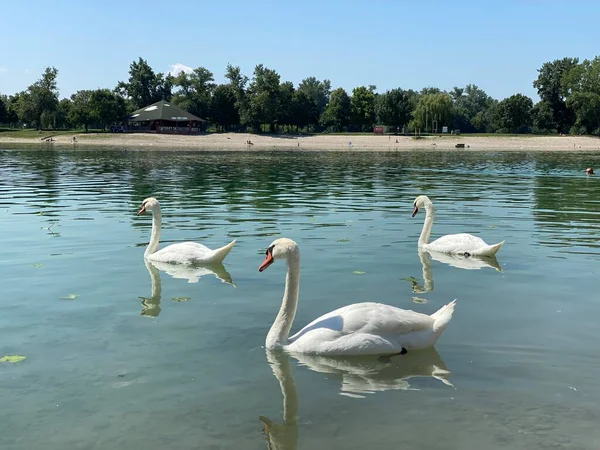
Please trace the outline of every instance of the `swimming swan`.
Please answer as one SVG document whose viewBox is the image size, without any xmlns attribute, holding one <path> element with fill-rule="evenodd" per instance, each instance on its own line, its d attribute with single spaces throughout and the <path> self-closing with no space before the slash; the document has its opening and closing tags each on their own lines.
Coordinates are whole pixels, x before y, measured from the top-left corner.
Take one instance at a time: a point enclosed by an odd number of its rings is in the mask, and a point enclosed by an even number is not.
<svg viewBox="0 0 600 450">
<path fill-rule="evenodd" d="M 370 302 L 352 304 L 330 312 L 314 320 L 293 336 L 289 337 L 290 330 L 296 313 L 299 289 L 300 259 L 299 248 L 295 242 L 286 238 L 281 238 L 272 242 L 266 252 L 266 258 L 259 268 L 260 273 L 278 259 L 284 259 L 288 267 L 284 294 L 280 310 L 266 337 L 266 350 L 274 350 L 280 348 L 292 353 L 324 355 L 366 355 L 405 354 L 408 350 L 432 347 L 451 320 L 455 306 L 455 300 L 444 306 L 432 315 L 421 314 L 414 311 L 401 309 L 385 304 Z"/>
<path fill-rule="evenodd" d="M 144 253 L 144 257 L 151 261 L 162 262 L 176 264 L 198 264 L 221 263 L 229 253 L 235 244 L 235 240 L 225 246 L 215 250 L 212 250 L 201 244 L 193 242 L 184 242 L 170 245 L 158 251 L 161 228 L 161 209 L 160 204 L 157 199 L 153 197 L 149 197 L 144 200 L 138 213 L 138 216 L 149 210 L 152 214 L 152 228 L 150 241 Z"/>
<path fill-rule="evenodd" d="M 418 241 L 418 247 L 424 249 L 449 254 L 455 254 L 467 256 L 492 256 L 497 253 L 504 243 L 504 241 L 493 245 L 489 245 L 479 237 L 466 233 L 447 235 L 441 237 L 430 243 L 429 241 L 435 213 L 433 204 L 427 196 L 421 195 L 416 198 L 413 204 L 414 208 L 412 215 L 413 218 L 418 213 L 419 209 L 425 208 L 425 219 L 422 231 Z"/>
</svg>

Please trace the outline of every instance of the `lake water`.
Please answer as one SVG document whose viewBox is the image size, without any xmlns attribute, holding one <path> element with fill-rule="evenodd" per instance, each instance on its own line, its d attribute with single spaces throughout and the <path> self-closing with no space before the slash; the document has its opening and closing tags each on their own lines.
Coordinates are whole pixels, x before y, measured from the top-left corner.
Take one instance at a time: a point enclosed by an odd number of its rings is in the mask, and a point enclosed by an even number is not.
<svg viewBox="0 0 600 450">
<path fill-rule="evenodd" d="M 194 152 L 94 149 L 6 148 L 0 150 L 0 229 L 2 240 L 0 314 L 0 355 L 24 355 L 24 362 L 0 364 L 0 449 L 251 449 L 272 448 L 331 449 L 600 449 L 599 339 L 600 335 L 600 177 L 586 177 L 585 167 L 600 167 L 600 154 L 562 153 L 418 151 L 410 152 Z M 300 245 L 302 258 L 299 308 L 292 331 L 334 308 L 359 301 L 379 301 L 429 314 L 457 297 L 455 315 L 433 351 L 415 352 L 388 361 L 308 358 L 302 360 L 264 353 L 264 339 L 279 308 L 284 286 L 285 266 L 279 262 L 261 274 L 257 270 L 271 241 L 285 235 Z M 160 199 L 163 211 L 162 245 L 192 239 L 215 249 L 237 238 L 219 279 L 210 273 L 191 283 L 144 264 L 143 253 L 151 228 L 151 216 L 135 216 L 142 200 L 152 195 Z M 417 241 L 425 215 L 411 218 L 412 202 L 419 193 L 429 195 L 437 209 L 432 238 L 455 232 L 473 232 L 491 243 L 507 240 L 497 256 L 497 266 L 468 271 L 417 253 Z"/>
</svg>

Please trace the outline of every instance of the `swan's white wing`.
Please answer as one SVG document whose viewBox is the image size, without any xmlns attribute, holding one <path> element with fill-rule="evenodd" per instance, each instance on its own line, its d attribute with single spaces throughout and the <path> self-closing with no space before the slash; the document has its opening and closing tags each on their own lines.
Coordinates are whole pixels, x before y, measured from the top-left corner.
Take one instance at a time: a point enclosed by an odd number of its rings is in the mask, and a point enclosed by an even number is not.
<svg viewBox="0 0 600 450">
<path fill-rule="evenodd" d="M 473 252 L 489 245 L 479 237 L 465 233 L 461 233 L 459 234 L 445 235 L 424 246 L 425 249 L 431 249 L 438 252 L 447 253 L 456 253 Z"/>
<path fill-rule="evenodd" d="M 201 262 L 211 257 L 214 252 L 207 247 L 201 244 L 193 242 L 184 242 L 170 245 L 148 256 L 151 261 L 158 261 L 168 263 L 190 263 Z"/>
<path fill-rule="evenodd" d="M 294 352 L 338 355 L 351 354 L 372 354 L 393 353 L 402 351 L 403 346 L 410 347 L 416 339 L 428 339 L 433 333 L 433 327 L 434 319 L 427 315 L 408 310 L 404 310 L 384 304 L 367 302 L 349 305 L 330 312 L 314 320 L 293 336 L 289 338 L 288 350 Z"/>
</svg>

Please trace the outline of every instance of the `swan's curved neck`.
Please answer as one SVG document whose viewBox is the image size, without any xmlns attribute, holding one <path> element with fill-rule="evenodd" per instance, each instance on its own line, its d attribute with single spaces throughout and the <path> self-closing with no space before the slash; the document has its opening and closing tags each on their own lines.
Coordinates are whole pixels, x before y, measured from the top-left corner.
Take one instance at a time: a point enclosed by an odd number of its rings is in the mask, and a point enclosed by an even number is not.
<svg viewBox="0 0 600 450">
<path fill-rule="evenodd" d="M 277 316 L 267 335 L 266 342 L 266 349 L 272 349 L 279 348 L 287 344 L 288 337 L 296 314 L 299 292 L 300 259 L 298 255 L 289 256 L 288 263 L 288 269 L 286 279 L 285 289 L 281 307 Z"/>
<path fill-rule="evenodd" d="M 431 202 L 427 202 L 424 207 L 425 211 L 425 219 L 421 233 L 419 238 L 418 245 L 420 247 L 429 243 L 435 213 L 433 205 Z"/>
<path fill-rule="evenodd" d="M 144 256 L 147 256 L 154 253 L 158 250 L 160 238 L 161 230 L 161 226 L 162 216 L 160 206 L 156 205 L 152 211 L 152 229 L 151 234 L 150 241 L 145 251 Z"/>
</svg>

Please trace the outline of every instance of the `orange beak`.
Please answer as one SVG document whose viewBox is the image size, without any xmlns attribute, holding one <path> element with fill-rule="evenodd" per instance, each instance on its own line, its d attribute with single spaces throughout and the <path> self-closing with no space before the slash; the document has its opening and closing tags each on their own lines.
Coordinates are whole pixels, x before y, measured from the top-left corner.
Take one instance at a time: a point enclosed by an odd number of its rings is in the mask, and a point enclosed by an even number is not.
<svg viewBox="0 0 600 450">
<path fill-rule="evenodd" d="M 266 257 L 262 264 L 261 264 L 259 268 L 259 272 L 262 272 L 274 262 L 274 259 L 270 250 L 267 250 Z"/>
<path fill-rule="evenodd" d="M 146 209 L 145 206 L 142 206 L 140 210 L 139 210 L 137 214 L 138 216 L 144 213 L 145 213 Z"/>
<path fill-rule="evenodd" d="M 415 216 L 418 212 L 418 207 L 416 206 L 415 205 L 414 210 L 412 214 L 412 217 L 416 217 Z"/>
</svg>

